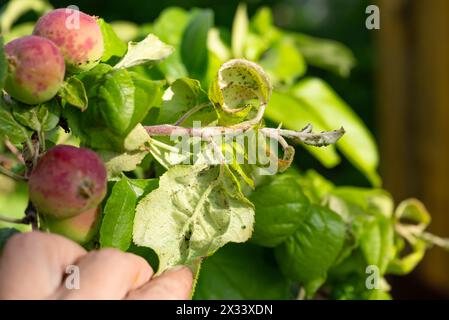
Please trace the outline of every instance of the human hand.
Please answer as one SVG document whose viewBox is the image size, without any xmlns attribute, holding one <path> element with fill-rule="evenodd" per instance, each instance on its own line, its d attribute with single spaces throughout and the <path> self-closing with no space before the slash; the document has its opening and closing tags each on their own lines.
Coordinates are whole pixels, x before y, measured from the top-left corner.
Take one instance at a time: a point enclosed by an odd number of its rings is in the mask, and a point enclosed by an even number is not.
<svg viewBox="0 0 449 320">
<path fill-rule="evenodd" d="M 188 299 L 191 291 L 193 279 L 191 271 L 186 267 L 176 268 L 168 271 L 157 277 L 153 277 L 153 271 L 150 265 L 142 258 L 130 253 L 125 253 L 115 249 L 104 249 L 88 252 L 77 244 L 61 236 L 39 232 L 31 232 L 14 235 L 7 243 L 0 258 L 0 299 L 157 299 Z M 79 267 L 79 289 L 73 289 L 67 288 L 65 281 L 67 267 L 72 265 Z"/>
</svg>

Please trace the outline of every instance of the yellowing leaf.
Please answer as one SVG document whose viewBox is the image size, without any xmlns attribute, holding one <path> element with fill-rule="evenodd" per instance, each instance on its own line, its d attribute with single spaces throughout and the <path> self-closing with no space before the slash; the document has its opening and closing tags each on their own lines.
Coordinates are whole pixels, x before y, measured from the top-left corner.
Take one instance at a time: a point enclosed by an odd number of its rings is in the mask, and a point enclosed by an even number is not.
<svg viewBox="0 0 449 320">
<path fill-rule="evenodd" d="M 254 207 L 241 193 L 234 177 L 227 167 L 187 166 L 175 166 L 167 171 L 160 179 L 159 187 L 144 198 L 137 206 L 134 224 L 133 239 L 135 244 L 152 248 L 158 255 L 160 264 L 158 274 L 174 266 L 182 264 L 193 266 L 202 258 L 210 255 L 223 245 L 229 242 L 246 242 L 252 234 L 254 219 Z"/>
</svg>

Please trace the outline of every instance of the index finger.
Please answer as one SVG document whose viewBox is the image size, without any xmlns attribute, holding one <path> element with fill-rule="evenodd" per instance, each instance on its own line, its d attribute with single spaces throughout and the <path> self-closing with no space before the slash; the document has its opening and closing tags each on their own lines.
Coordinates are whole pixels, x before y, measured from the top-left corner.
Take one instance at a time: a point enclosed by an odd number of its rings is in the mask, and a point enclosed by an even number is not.
<svg viewBox="0 0 449 320">
<path fill-rule="evenodd" d="M 36 232 L 17 234 L 12 237 L 6 245 L 0 260 L 0 299 L 44 299 L 48 297 L 60 286 L 67 268 L 87 252 L 79 245 L 59 235 Z"/>
</svg>

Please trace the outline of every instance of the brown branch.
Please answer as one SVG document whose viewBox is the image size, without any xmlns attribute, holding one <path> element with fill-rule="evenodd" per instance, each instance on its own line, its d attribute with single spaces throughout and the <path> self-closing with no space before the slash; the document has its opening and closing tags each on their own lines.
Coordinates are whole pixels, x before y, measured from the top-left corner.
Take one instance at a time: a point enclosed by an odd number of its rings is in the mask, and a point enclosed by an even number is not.
<svg viewBox="0 0 449 320">
<path fill-rule="evenodd" d="M 6 138 L 4 142 L 5 144 L 5 145 L 16 158 L 23 164 L 25 164 L 25 161 L 20 151 L 7 139 Z"/>
</svg>

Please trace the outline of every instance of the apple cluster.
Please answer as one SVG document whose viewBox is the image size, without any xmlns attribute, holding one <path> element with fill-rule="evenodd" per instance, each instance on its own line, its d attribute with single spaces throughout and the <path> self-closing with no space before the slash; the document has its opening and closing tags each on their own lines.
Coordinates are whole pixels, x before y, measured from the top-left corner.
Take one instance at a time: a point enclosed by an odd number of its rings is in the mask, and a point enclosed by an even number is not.
<svg viewBox="0 0 449 320">
<path fill-rule="evenodd" d="M 61 88 L 66 72 L 72 74 L 89 70 L 99 63 L 104 51 L 104 46 L 102 33 L 96 18 L 75 9 L 55 9 L 41 17 L 36 24 L 32 35 L 13 40 L 5 45 L 5 51 L 8 63 L 9 72 L 5 85 L 5 90 L 11 97 L 25 104 L 36 105 L 47 101 L 53 98 Z"/>
<path fill-rule="evenodd" d="M 66 74 L 74 74 L 90 70 L 99 63 L 104 51 L 103 36 L 97 18 L 73 9 L 56 9 L 42 16 L 36 24 L 32 35 L 19 38 L 7 43 L 4 48 L 8 63 L 8 74 L 4 88 L 8 95 L 19 102 L 31 105 L 41 104 L 55 97 L 63 84 Z M 28 184 L 30 200 L 38 211 L 42 228 L 64 235 L 80 243 L 87 243 L 97 231 L 101 202 L 106 195 L 107 173 L 103 162 L 95 152 L 87 149 L 64 145 L 58 145 L 45 152 L 31 171 Z"/>
</svg>

